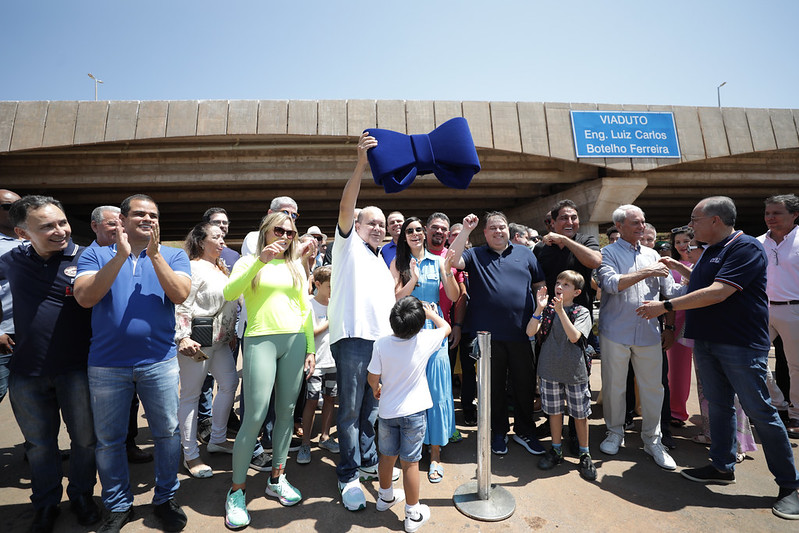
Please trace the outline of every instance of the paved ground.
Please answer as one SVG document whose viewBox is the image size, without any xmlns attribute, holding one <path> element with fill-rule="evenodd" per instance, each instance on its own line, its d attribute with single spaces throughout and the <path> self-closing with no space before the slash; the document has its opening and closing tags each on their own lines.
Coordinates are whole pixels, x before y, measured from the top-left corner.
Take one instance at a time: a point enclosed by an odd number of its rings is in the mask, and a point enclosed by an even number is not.
<svg viewBox="0 0 799 533">
<path fill-rule="evenodd" d="M 430 532 L 448 530 L 483 532 L 530 531 L 780 531 L 799 530 L 799 525 L 776 518 L 769 509 L 778 491 L 760 450 L 737 468 L 738 484 L 726 486 L 705 486 L 685 480 L 678 473 L 661 470 L 642 450 L 639 418 L 634 431 L 627 432 L 626 445 L 616 457 L 604 456 L 597 448 L 604 435 L 601 405 L 595 405 L 590 422 L 591 446 L 599 474 L 598 481 L 589 484 L 578 476 L 574 457 L 552 471 L 543 473 L 536 467 L 537 459 L 511 441 L 507 456 L 492 456 L 493 482 L 504 486 L 515 499 L 516 511 L 509 519 L 494 523 L 473 521 L 462 514 L 452 504 L 452 495 L 460 485 L 474 479 L 476 464 L 476 430 L 460 427 L 465 438 L 461 443 L 448 445 L 444 450 L 445 480 L 432 486 L 423 475 L 421 487 L 422 501 L 432 507 L 432 520 L 421 530 Z M 267 474 L 251 472 L 248 481 L 249 508 L 252 516 L 251 530 L 277 529 L 284 532 L 314 531 L 338 533 L 374 530 L 402 531 L 403 506 L 381 514 L 374 509 L 377 483 L 366 483 L 368 509 L 353 514 L 342 508 L 336 488 L 334 456 L 323 450 L 313 449 L 311 465 L 299 465 L 290 457 L 287 471 L 290 481 L 303 492 L 303 503 L 291 508 L 282 508 L 276 500 L 263 496 Z M 29 502 L 30 478 L 23 456 L 22 438 L 7 399 L 0 406 L 0 532 L 26 531 L 34 514 Z M 231 479 L 229 456 L 208 456 L 203 448 L 202 453 L 215 472 L 214 478 L 197 480 L 180 471 L 181 487 L 177 497 L 189 517 L 187 532 L 223 532 L 224 497 Z M 122 530 L 126 532 L 158 530 L 150 504 L 153 488 L 152 464 L 130 466 L 137 518 Z M 706 465 L 707 449 L 690 441 L 699 417 L 695 415 L 686 427 L 674 431 L 679 445 L 673 454 L 679 468 Z M 56 530 L 70 533 L 85 531 L 70 513 L 65 495 Z M 143 417 L 138 441 L 146 448 L 152 447 Z M 594 389 L 599 390 L 600 361 L 595 362 L 593 373 Z M 689 412 L 698 413 L 696 397 L 692 394 Z M 61 435 L 62 450 L 69 447 L 65 427 Z M 94 491 L 99 503 L 99 482 Z"/>
</svg>

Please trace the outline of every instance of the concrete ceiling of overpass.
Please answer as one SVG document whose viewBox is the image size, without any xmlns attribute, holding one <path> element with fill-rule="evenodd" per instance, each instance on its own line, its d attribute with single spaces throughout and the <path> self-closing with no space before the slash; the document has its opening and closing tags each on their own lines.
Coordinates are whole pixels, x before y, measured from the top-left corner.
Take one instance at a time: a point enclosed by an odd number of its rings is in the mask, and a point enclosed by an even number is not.
<svg viewBox="0 0 799 533">
<path fill-rule="evenodd" d="M 686 223 L 693 205 L 704 196 L 725 194 L 737 201 L 740 228 L 757 235 L 764 230 L 762 200 L 769 195 L 796 191 L 799 180 L 799 121 L 796 110 L 674 108 L 683 154 L 682 160 L 575 159 L 568 119 L 568 108 L 586 108 L 585 104 L 390 102 L 335 102 L 338 114 L 325 114 L 330 102 L 239 102 L 258 110 L 257 133 L 251 113 L 245 115 L 254 134 L 232 133 L 235 102 L 201 102 L 197 102 L 112 102 L 0 103 L 0 186 L 22 194 L 49 194 L 64 202 L 79 242 L 90 239 L 89 214 L 96 205 L 117 204 L 129 194 L 149 193 L 161 206 L 163 240 L 181 240 L 208 207 L 221 206 L 229 212 L 232 224 L 229 240 L 234 243 L 257 226 L 273 196 L 290 195 L 300 204 L 300 232 L 315 224 L 329 235 L 333 233 L 341 191 L 355 164 L 355 141 L 363 123 L 381 124 L 383 117 L 395 117 L 397 126 L 389 129 L 427 131 L 452 115 L 468 117 L 483 168 L 466 191 L 446 188 L 432 176 L 421 177 L 407 190 L 389 196 L 366 175 L 358 203 L 423 217 L 440 210 L 457 222 L 467 213 L 499 209 L 511 213 L 512 220 L 543 230 L 543 212 L 558 198 L 586 190 L 606 178 L 618 178 L 622 191 L 627 178 L 644 190 L 631 196 L 661 232 Z M 205 106 L 213 104 L 221 109 L 220 129 L 228 134 L 200 134 Z M 157 104 L 162 109 L 155 135 L 139 139 L 140 129 L 153 119 L 144 112 Z M 179 117 L 182 111 L 188 133 L 170 136 L 173 115 Z M 329 116 L 339 117 L 341 134 L 320 134 Z M 131 120 L 112 122 L 114 109 L 131 108 Z M 590 220 L 602 229 L 610 225 L 608 210 Z M 307 134 L 291 134 L 295 115 L 298 123 L 308 122 Z M 280 119 L 275 131 L 261 134 L 262 127 L 273 127 L 263 117 Z M 112 138 L 122 123 L 134 136 Z M 87 124 L 98 130 L 94 138 L 84 140 Z M 279 109 L 279 113 L 266 114 L 264 109 Z"/>
<path fill-rule="evenodd" d="M 136 193 L 150 194 L 160 205 L 164 240 L 180 240 L 208 207 L 221 206 L 228 210 L 232 223 L 230 239 L 235 242 L 257 226 L 273 196 L 288 195 L 298 202 L 300 211 L 299 230 L 304 231 L 313 224 L 329 235 L 333 233 L 341 191 L 354 166 L 354 138 L 260 137 L 254 139 L 169 139 L 158 142 L 133 142 L 19 152 L 0 157 L 3 186 L 21 194 L 50 194 L 64 203 L 78 236 L 91 234 L 80 230 L 81 221 L 88 228 L 89 214 L 94 207 L 105 204 L 118 205 L 126 196 Z M 537 199 L 549 197 L 573 186 L 603 177 L 630 176 L 629 172 L 615 173 L 607 169 L 574 162 L 480 148 L 479 153 L 483 168 L 466 191 L 443 187 L 432 175 L 418 178 L 411 188 L 389 196 L 366 175 L 358 205 L 377 205 L 387 212 L 400 209 L 404 214 L 424 217 L 434 211 L 444 211 L 455 222 L 470 212 L 480 213 L 495 209 L 518 212 Z M 686 163 L 644 172 L 649 184 L 635 202 L 661 231 L 685 223 L 698 198 L 721 193 L 733 197 L 739 209 L 739 226 L 754 233 L 762 230 L 762 200 L 769 195 L 796 190 L 796 171 L 799 167 L 799 148 Z M 542 230 L 543 224 L 538 219 L 518 221 Z"/>
</svg>

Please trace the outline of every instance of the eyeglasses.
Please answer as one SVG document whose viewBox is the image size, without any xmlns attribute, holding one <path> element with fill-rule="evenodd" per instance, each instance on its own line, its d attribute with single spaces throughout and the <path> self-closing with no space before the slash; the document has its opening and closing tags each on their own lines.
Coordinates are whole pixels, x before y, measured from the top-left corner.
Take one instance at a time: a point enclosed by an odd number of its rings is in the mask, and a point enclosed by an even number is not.
<svg viewBox="0 0 799 533">
<path fill-rule="evenodd" d="M 711 218 L 714 216 L 705 216 L 697 217 L 691 216 L 690 219 L 691 223 L 693 223 L 699 220 L 707 218 Z"/>
<path fill-rule="evenodd" d="M 688 245 L 687 250 L 688 252 L 692 252 L 700 248 L 699 247 L 699 246 Z"/>
<path fill-rule="evenodd" d="M 415 233 L 422 233 L 424 232 L 424 228 L 420 227 L 410 227 L 405 230 L 406 235 L 412 235 Z"/>
<path fill-rule="evenodd" d="M 291 212 L 287 210 L 282 210 L 283 213 L 289 216 L 294 220 L 296 220 L 299 218 L 299 214 L 295 212 Z"/>
<path fill-rule="evenodd" d="M 225 220 L 213 220 L 209 222 L 212 223 L 210 224 L 217 226 L 229 226 L 229 221 Z"/>
<path fill-rule="evenodd" d="M 3 210 L 8 211 L 10 210 L 13 203 L 3 203 L 5 204 L 0 204 L 0 208 Z"/>
<path fill-rule="evenodd" d="M 777 249 L 773 249 L 772 251 L 774 254 L 775 261 L 774 265 L 777 266 L 779 266 L 779 257 Z"/>
<path fill-rule="evenodd" d="M 686 233 L 692 231 L 692 230 L 693 229 L 688 226 L 682 226 L 674 228 L 673 228 L 669 231 L 673 234 Z"/>
<path fill-rule="evenodd" d="M 287 230 L 279 226 L 275 226 L 273 229 L 274 234 L 278 237 L 284 237 L 284 236 L 288 239 L 293 239 L 296 233 L 294 230 Z"/>
</svg>

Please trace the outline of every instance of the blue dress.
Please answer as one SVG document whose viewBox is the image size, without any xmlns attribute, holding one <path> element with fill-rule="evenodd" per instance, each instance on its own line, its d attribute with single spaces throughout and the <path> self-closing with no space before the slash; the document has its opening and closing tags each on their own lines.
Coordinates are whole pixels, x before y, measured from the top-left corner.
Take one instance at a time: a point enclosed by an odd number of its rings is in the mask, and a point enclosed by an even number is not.
<svg viewBox="0 0 799 533">
<path fill-rule="evenodd" d="M 440 350 L 429 359 L 426 369 L 428 384 L 434 406 L 427 410 L 427 427 L 424 439 L 425 444 L 443 446 L 447 444 L 455 429 L 455 422 L 451 370 L 448 352 L 448 340 L 444 339 Z M 440 258 L 425 250 L 425 255 L 419 266 L 420 278 L 412 293 L 416 297 L 421 301 L 439 304 L 440 284 Z M 435 326 L 428 320 L 425 325 L 425 329 L 431 329 Z"/>
</svg>

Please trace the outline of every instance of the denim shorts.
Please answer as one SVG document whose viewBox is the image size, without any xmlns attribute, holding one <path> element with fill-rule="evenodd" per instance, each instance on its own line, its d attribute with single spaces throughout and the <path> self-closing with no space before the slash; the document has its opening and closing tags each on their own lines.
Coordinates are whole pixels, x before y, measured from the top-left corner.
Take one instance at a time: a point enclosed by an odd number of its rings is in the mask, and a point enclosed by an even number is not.
<svg viewBox="0 0 799 533">
<path fill-rule="evenodd" d="M 307 380 L 306 389 L 306 399 L 311 400 L 318 400 L 321 395 L 329 397 L 337 397 L 337 392 L 336 371 L 334 370 L 331 372 L 326 372 L 319 376 L 313 375 Z"/>
<path fill-rule="evenodd" d="M 380 454 L 387 456 L 399 456 L 402 461 L 409 462 L 417 462 L 421 459 L 424 435 L 426 431 L 426 412 L 422 411 L 408 416 L 389 419 L 379 418 L 378 429 L 378 442 Z"/>
<path fill-rule="evenodd" d="M 588 418 L 591 413 L 590 402 L 591 394 L 588 383 L 574 384 L 565 384 L 546 380 L 542 378 L 540 380 L 540 390 L 542 402 L 542 408 L 545 414 L 550 415 L 564 414 L 564 401 L 568 409 L 568 414 L 576 419 L 581 419 Z"/>
</svg>

